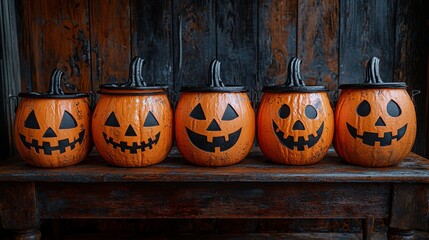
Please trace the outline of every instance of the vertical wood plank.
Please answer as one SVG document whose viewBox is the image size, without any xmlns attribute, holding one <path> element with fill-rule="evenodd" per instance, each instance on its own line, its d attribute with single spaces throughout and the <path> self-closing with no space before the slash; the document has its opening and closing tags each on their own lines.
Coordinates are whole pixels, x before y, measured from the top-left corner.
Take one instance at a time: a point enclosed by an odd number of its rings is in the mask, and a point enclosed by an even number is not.
<svg viewBox="0 0 429 240">
<path fill-rule="evenodd" d="M 284 83 L 286 79 L 287 69 L 287 61 L 297 55 L 296 49 L 297 15 L 297 0 L 258 0 L 259 17 L 258 36 L 259 50 L 258 54 L 259 64 L 259 71 L 258 82 L 262 85 L 279 85 Z"/>
<path fill-rule="evenodd" d="M 338 28 L 339 26 L 339 0 L 299 0 L 298 17 L 298 56 L 303 62 L 301 66 L 301 75 L 307 85 L 325 85 L 331 90 L 337 89 L 338 85 L 338 56 L 339 34 Z"/>
<path fill-rule="evenodd" d="M 210 61 L 216 57 L 216 37 L 214 0 L 201 1 L 181 0 L 174 0 L 173 5 L 173 22 L 174 62 L 174 82 L 175 90 L 179 90 L 182 85 L 206 85 Z"/>
<path fill-rule="evenodd" d="M 393 75 L 395 35 L 396 1 L 358 0 L 354 1 L 340 0 L 340 8 L 341 13 L 340 20 L 340 51 L 339 55 L 340 67 L 340 84 L 351 83 L 362 83 L 365 79 L 365 70 L 366 62 L 373 56 L 380 58 L 380 70 L 381 78 L 386 82 L 391 82 L 394 80 Z"/>
<path fill-rule="evenodd" d="M 111 0 L 107 1 L 101 0 L 91 0 L 90 3 L 91 53 L 91 74 L 93 91 L 97 91 L 100 84 L 116 82 L 125 82 L 128 77 L 128 67 L 130 63 L 131 57 L 130 20 L 130 10 L 129 1 L 123 0 Z"/>
<path fill-rule="evenodd" d="M 36 91 L 47 92 L 51 72 L 56 68 L 62 69 L 66 72 L 65 91 L 70 92 L 88 92 L 90 89 L 90 62 L 89 17 L 88 15 L 89 9 L 87 0 L 46 0 L 42 3 L 39 1 L 28 1 L 29 21 L 29 33 L 31 68 L 32 90 Z"/>
<path fill-rule="evenodd" d="M 409 1 L 403 0 L 398 0 L 396 29 L 395 60 L 394 77 L 395 81 L 406 82 L 410 93 L 413 90 L 419 90 L 422 92 L 413 99 L 416 107 L 417 119 L 417 135 L 413 151 L 424 156 L 428 154 L 427 146 L 428 140 L 428 106 L 426 102 L 429 97 L 428 87 L 429 83 L 426 81 L 429 47 L 429 14 L 429 2 L 424 0 Z"/>
<path fill-rule="evenodd" d="M 144 80 L 149 84 L 153 83 L 160 84 L 168 84 L 171 86 L 173 83 L 173 63 L 172 30 L 172 10 L 171 1 L 167 0 L 162 1 L 156 0 L 141 1 L 139 0 L 131 0 L 131 25 L 133 56 L 137 55 L 144 58 L 146 63 L 143 69 Z"/>
<path fill-rule="evenodd" d="M 238 85 L 242 85 L 246 86 L 247 90 L 251 90 L 256 86 L 257 64 L 257 2 L 253 1 L 239 0 L 218 0 L 216 3 L 216 28 L 217 56 L 218 60 L 222 62 L 221 69 L 222 78 L 225 84 Z"/>
<path fill-rule="evenodd" d="M 30 47 L 29 24 L 29 15 L 28 0 L 19 0 L 17 4 L 17 9 L 18 15 L 17 22 L 18 36 L 20 57 L 21 79 L 21 92 L 29 92 L 31 89 L 31 70 L 30 65 L 31 67 L 30 54 Z"/>
</svg>

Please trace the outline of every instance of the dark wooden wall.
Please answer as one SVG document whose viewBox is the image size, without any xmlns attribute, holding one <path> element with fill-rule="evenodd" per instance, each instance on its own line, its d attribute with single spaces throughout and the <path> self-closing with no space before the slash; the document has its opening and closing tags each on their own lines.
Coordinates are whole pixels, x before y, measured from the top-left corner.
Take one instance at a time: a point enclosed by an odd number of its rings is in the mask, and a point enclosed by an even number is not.
<svg viewBox="0 0 429 240">
<path fill-rule="evenodd" d="M 264 85 L 281 84 L 285 79 L 287 62 L 293 55 L 302 59 L 302 75 L 307 84 L 324 84 L 331 90 L 337 90 L 339 84 L 363 82 L 366 61 L 373 56 L 381 58 L 381 74 L 384 81 L 403 81 L 407 83 L 410 91 L 419 89 L 422 93 L 414 98 L 418 119 L 417 141 L 413 150 L 417 153 L 429 157 L 428 125 L 429 87 L 428 67 L 429 47 L 429 1 L 424 0 L 240 0 L 25 0 L 17 0 L 20 35 L 21 82 L 23 91 L 47 91 L 50 73 L 56 67 L 66 71 L 68 78 L 63 87 L 69 92 L 78 91 L 85 92 L 96 91 L 101 83 L 125 81 L 128 77 L 128 66 L 132 57 L 138 55 L 146 59 L 144 77 L 148 83 L 168 84 L 177 92 L 183 84 L 205 84 L 209 62 L 216 57 L 222 62 L 222 77 L 227 84 L 243 84 L 249 89 L 260 91 Z"/>
</svg>

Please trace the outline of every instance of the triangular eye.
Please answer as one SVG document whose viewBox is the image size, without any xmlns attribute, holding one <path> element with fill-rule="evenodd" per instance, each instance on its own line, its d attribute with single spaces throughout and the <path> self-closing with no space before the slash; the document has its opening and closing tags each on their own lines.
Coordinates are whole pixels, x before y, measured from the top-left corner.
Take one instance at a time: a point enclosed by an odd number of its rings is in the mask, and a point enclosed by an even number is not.
<svg viewBox="0 0 429 240">
<path fill-rule="evenodd" d="M 115 112 L 112 112 L 107 119 L 105 123 L 106 126 L 115 127 L 120 127 L 120 125 L 114 113 Z"/>
<path fill-rule="evenodd" d="M 26 128 L 35 129 L 40 129 L 40 127 L 34 112 L 34 109 L 29 115 L 25 121 L 24 125 Z"/>
<path fill-rule="evenodd" d="M 155 117 L 154 116 L 151 112 L 150 110 L 146 119 L 144 123 L 144 126 L 147 127 L 158 126 L 159 124 Z"/>
<path fill-rule="evenodd" d="M 238 115 L 234 109 L 232 108 L 230 104 L 228 104 L 226 109 L 222 117 L 222 120 L 232 120 L 238 117 Z"/>
<path fill-rule="evenodd" d="M 199 104 L 195 106 L 195 107 L 192 111 L 189 116 L 195 119 L 200 120 L 206 120 L 206 118 L 200 103 Z"/>
<path fill-rule="evenodd" d="M 68 129 L 77 127 L 77 123 L 73 116 L 69 113 L 70 112 L 65 111 L 64 112 L 60 125 L 59 129 Z"/>
</svg>

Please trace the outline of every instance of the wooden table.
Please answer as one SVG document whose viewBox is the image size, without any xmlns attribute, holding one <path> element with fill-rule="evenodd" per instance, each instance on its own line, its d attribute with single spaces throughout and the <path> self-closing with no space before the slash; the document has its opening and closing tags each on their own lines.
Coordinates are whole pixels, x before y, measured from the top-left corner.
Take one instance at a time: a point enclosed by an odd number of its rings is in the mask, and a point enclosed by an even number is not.
<svg viewBox="0 0 429 240">
<path fill-rule="evenodd" d="M 203 168 L 189 164 L 174 153 L 161 164 L 145 168 L 119 168 L 110 166 L 97 155 L 90 155 L 86 161 L 74 166 L 57 169 L 44 169 L 32 167 L 25 164 L 18 158 L 9 159 L 0 163 L 0 207 L 1 221 L 4 228 L 15 230 L 17 239 L 38 239 L 41 235 L 39 229 L 40 219 L 85 218 L 355 218 L 364 219 L 366 229 L 363 233 L 364 240 L 371 237 L 371 223 L 374 218 L 389 218 L 389 239 L 412 239 L 414 230 L 429 231 L 429 160 L 412 153 L 398 166 L 387 168 L 366 168 L 349 165 L 343 162 L 331 151 L 326 158 L 316 165 L 299 167 L 278 165 L 268 161 L 255 150 L 242 162 L 231 167 Z"/>
</svg>

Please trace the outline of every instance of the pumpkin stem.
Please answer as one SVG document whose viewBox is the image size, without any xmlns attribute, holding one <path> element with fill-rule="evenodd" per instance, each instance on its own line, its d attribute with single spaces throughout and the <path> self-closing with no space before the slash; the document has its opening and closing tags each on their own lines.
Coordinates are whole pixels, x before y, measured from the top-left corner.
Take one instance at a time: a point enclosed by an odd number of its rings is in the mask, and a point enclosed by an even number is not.
<svg viewBox="0 0 429 240">
<path fill-rule="evenodd" d="M 65 73 L 58 69 L 56 69 L 52 72 L 51 77 L 51 79 L 49 88 L 49 92 L 46 94 L 57 95 L 63 95 L 65 94 L 61 87 L 61 84 L 62 76 Z"/>
<path fill-rule="evenodd" d="M 220 76 L 220 68 L 221 62 L 215 59 L 211 62 L 210 66 L 209 75 L 209 81 L 210 87 L 225 87 L 225 86 Z"/>
<path fill-rule="evenodd" d="M 125 83 L 125 86 L 134 87 L 142 87 L 146 86 L 146 83 L 143 78 L 142 74 L 142 70 L 144 63 L 145 65 L 145 60 L 142 58 L 138 57 L 134 57 L 130 65 L 129 72 L 129 79 L 127 83 Z"/>
<path fill-rule="evenodd" d="M 285 86 L 305 86 L 305 85 L 301 78 L 300 73 L 300 65 L 302 61 L 299 59 L 294 57 L 294 58 L 291 59 L 288 65 L 288 69 L 287 78 L 285 84 Z"/>
<path fill-rule="evenodd" d="M 376 57 L 374 57 L 370 59 L 371 60 L 367 63 L 366 70 L 366 78 L 365 82 L 368 83 L 383 83 L 383 81 L 381 79 L 379 72 L 379 64 L 380 60 Z"/>
</svg>

